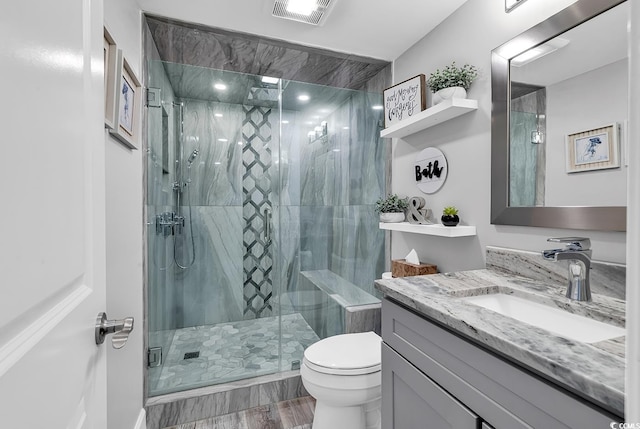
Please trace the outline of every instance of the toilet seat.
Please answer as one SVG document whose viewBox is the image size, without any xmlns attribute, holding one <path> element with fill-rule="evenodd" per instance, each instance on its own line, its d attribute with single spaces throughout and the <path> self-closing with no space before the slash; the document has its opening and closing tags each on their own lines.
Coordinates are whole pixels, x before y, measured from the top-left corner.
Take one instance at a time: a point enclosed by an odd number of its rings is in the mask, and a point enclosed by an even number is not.
<svg viewBox="0 0 640 429">
<path fill-rule="evenodd" d="M 308 368 L 319 373 L 339 375 L 361 375 L 379 372 L 381 368 L 381 338 L 373 332 L 364 332 L 366 333 L 346 334 L 338 335 L 324 339 L 312 345 L 305 350 L 303 361 Z"/>
</svg>

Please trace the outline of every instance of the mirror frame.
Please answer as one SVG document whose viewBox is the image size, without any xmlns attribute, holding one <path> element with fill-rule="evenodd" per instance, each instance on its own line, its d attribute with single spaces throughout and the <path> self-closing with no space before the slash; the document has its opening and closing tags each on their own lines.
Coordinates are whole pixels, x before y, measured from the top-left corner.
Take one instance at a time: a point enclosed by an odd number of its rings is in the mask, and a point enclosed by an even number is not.
<svg viewBox="0 0 640 429">
<path fill-rule="evenodd" d="M 580 0 L 493 50 L 491 58 L 492 111 L 491 116 L 491 223 L 497 225 L 511 225 L 608 231 L 626 231 L 626 206 L 607 206 L 511 207 L 509 205 L 509 188 L 510 64 L 512 58 L 573 28 L 626 1 L 627 0 Z"/>
</svg>

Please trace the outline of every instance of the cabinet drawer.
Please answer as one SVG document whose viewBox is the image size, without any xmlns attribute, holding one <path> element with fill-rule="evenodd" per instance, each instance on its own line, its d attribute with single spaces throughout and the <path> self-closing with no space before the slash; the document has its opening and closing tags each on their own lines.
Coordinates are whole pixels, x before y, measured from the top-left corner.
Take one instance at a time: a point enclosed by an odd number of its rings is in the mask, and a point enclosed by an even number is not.
<svg viewBox="0 0 640 429">
<path fill-rule="evenodd" d="M 493 354 L 385 298 L 382 313 L 382 340 L 447 391 L 497 429 L 535 428 L 574 429 L 578 427 L 609 427 L 610 423 L 619 419 L 573 396 L 515 365 Z"/>
<path fill-rule="evenodd" d="M 384 363 L 382 367 L 382 427 L 390 429 L 414 429 L 418 428 L 457 429 L 476 429 L 481 421 L 478 417 L 393 350 L 383 343 L 382 348 L 382 359 Z"/>
</svg>

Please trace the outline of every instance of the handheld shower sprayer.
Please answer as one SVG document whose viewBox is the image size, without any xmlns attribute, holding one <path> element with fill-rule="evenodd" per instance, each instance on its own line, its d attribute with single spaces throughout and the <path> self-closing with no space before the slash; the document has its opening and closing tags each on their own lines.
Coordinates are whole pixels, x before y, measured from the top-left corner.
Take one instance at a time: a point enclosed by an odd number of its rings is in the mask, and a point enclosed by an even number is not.
<svg viewBox="0 0 640 429">
<path fill-rule="evenodd" d="M 190 167 L 199 153 L 199 149 L 195 149 L 191 154 L 188 159 L 187 162 L 188 166 Z"/>
</svg>

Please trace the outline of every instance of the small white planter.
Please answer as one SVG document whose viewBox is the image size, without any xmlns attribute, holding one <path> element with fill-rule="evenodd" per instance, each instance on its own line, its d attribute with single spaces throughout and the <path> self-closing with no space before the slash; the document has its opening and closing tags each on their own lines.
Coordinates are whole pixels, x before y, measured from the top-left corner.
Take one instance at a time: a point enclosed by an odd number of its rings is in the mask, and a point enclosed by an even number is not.
<svg viewBox="0 0 640 429">
<path fill-rule="evenodd" d="M 401 212 L 397 212 L 399 213 L 380 213 L 380 220 L 381 222 L 390 223 L 396 223 L 403 222 L 405 219 L 405 213 Z"/>
<path fill-rule="evenodd" d="M 467 94 L 465 89 L 462 87 L 448 87 L 450 88 L 445 88 L 438 91 L 433 94 L 432 100 L 434 105 L 438 104 L 443 101 L 452 98 L 466 98 Z"/>
</svg>

